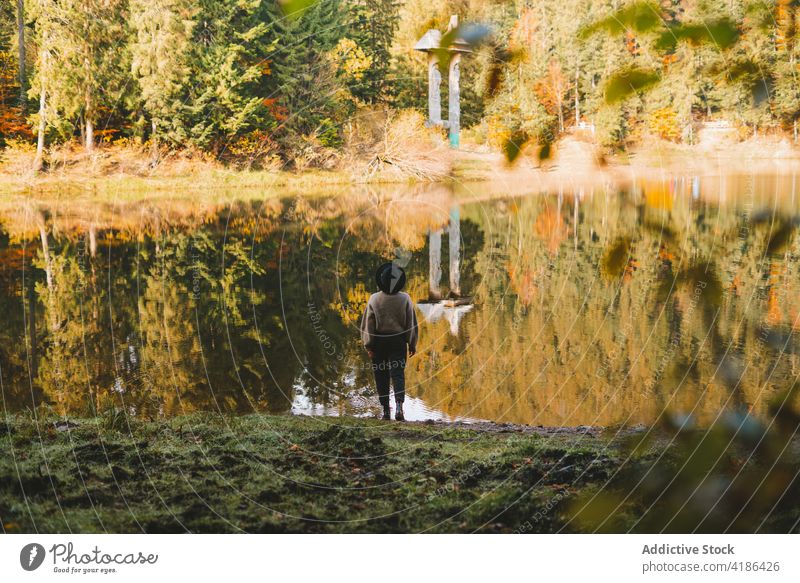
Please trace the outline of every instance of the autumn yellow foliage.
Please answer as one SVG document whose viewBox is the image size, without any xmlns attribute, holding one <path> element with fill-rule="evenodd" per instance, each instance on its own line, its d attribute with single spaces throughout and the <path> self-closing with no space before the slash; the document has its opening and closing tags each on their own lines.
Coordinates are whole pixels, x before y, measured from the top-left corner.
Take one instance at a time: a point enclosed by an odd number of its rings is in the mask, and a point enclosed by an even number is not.
<svg viewBox="0 0 800 583">
<path fill-rule="evenodd" d="M 676 142 L 680 141 L 681 137 L 681 133 L 677 115 L 672 108 L 667 107 L 654 110 L 650 115 L 648 119 L 648 128 L 650 132 L 664 140 Z"/>
</svg>

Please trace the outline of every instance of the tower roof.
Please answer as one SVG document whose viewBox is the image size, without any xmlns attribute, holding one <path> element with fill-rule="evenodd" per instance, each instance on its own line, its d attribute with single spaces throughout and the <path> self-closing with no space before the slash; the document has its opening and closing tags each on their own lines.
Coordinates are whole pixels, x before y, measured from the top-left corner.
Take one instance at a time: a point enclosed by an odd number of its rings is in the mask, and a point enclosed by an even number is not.
<svg viewBox="0 0 800 583">
<path fill-rule="evenodd" d="M 442 47 L 441 43 L 443 35 L 440 31 L 434 29 L 430 29 L 422 36 L 414 46 L 414 50 L 425 52 L 430 52 L 441 49 L 445 49 L 454 53 L 469 53 L 473 52 L 470 43 L 460 36 L 454 39 L 449 47 Z"/>
<path fill-rule="evenodd" d="M 442 35 L 440 31 L 433 29 L 429 29 L 418 41 L 414 47 L 414 50 L 425 52 L 430 52 L 440 48 L 441 39 Z"/>
</svg>

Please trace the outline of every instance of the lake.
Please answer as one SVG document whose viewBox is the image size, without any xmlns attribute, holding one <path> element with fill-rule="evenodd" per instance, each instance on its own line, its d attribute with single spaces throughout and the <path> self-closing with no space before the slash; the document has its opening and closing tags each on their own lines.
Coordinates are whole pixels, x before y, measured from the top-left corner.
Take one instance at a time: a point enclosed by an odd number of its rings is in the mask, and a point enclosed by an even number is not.
<svg viewBox="0 0 800 583">
<path fill-rule="evenodd" d="M 500 185 L 351 188 L 332 196 L 296 192 L 231 194 L 212 201 L 181 197 L 150 202 L 92 203 L 75 199 L 47 202 L 20 199 L 0 204 L 0 300 L 4 317 L 0 337 L 0 370 L 4 409 L 13 412 L 43 406 L 74 416 L 117 411 L 148 419 L 201 411 L 243 414 L 258 412 L 364 416 L 378 414 L 379 406 L 358 332 L 359 318 L 374 286 L 373 270 L 385 260 L 397 260 L 408 272 L 407 290 L 417 304 L 421 330 L 419 353 L 409 361 L 407 419 L 486 420 L 544 425 L 652 424 L 665 414 L 691 415 L 699 424 L 710 424 L 724 409 L 739 408 L 764 416 L 771 402 L 794 382 L 799 371 L 800 283 L 795 232 L 800 214 L 794 174 L 718 176 L 654 176 L 621 186 L 563 187 L 551 193 L 506 193 Z"/>
</svg>

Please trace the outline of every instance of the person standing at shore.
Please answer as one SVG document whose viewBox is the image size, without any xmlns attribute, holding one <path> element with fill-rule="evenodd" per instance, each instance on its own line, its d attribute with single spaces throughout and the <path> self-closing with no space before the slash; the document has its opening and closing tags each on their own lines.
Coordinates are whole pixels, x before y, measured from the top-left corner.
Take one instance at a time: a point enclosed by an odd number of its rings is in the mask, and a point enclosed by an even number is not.
<svg viewBox="0 0 800 583">
<path fill-rule="evenodd" d="M 376 281 L 379 291 L 370 296 L 362 318 L 361 327 L 362 341 L 370 358 L 380 402 L 383 408 L 383 420 L 391 420 L 390 399 L 390 382 L 393 387 L 396 405 L 395 420 L 404 421 L 403 405 L 405 397 L 405 369 L 407 357 L 415 356 L 418 337 L 418 326 L 414 304 L 409 295 L 402 290 L 406 282 L 406 274 L 401 267 L 393 263 L 385 263 L 376 270 Z"/>
</svg>

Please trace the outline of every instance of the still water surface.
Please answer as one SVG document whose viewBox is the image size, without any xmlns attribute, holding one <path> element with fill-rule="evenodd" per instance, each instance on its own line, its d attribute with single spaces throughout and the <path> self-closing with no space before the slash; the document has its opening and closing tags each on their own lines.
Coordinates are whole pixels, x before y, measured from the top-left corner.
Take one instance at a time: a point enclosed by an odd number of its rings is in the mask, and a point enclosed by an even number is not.
<svg viewBox="0 0 800 583">
<path fill-rule="evenodd" d="M 795 332 L 800 326 L 796 180 L 793 175 L 730 177 L 669 177 L 635 181 L 625 188 L 602 186 L 544 194 L 484 196 L 479 186 L 452 191 L 444 187 L 349 192 L 330 197 L 297 194 L 210 203 L 190 200 L 110 204 L 14 202 L 0 206 L 0 371 L 4 409 L 13 411 L 48 405 L 62 414 L 83 415 L 121 409 L 146 419 L 199 411 L 241 414 L 257 411 L 335 415 L 375 415 L 379 407 L 357 331 L 361 312 L 373 287 L 373 269 L 387 259 L 402 262 L 409 276 L 407 290 L 418 304 L 421 338 L 418 355 L 408 362 L 408 419 L 478 419 L 547 425 L 651 423 L 666 411 L 690 414 L 705 425 L 729 407 L 765 415 L 770 400 L 793 382 L 800 370 Z"/>
</svg>

